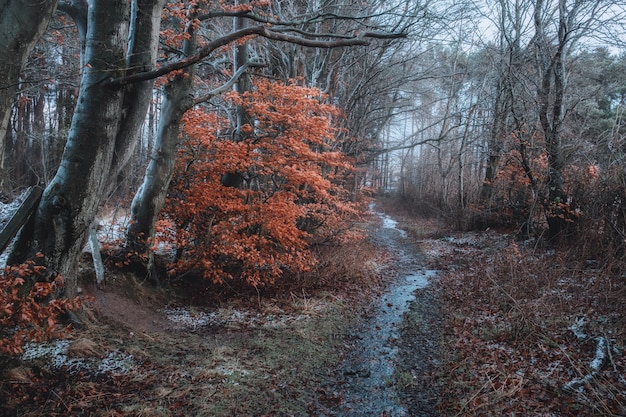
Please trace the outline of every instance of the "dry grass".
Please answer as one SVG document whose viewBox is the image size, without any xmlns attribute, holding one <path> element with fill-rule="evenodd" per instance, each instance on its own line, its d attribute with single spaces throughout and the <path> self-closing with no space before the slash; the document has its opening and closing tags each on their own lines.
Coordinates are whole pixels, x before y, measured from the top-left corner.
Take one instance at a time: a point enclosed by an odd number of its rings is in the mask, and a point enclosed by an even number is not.
<svg viewBox="0 0 626 417">
<path fill-rule="evenodd" d="M 585 262 L 578 262 L 558 251 L 519 246 L 508 237 L 493 235 L 494 239 L 509 239 L 509 248 L 498 253 L 460 246 L 456 248 L 453 271 L 448 270 L 441 275 L 441 291 L 446 311 L 453 312 L 446 317 L 446 360 L 441 374 L 448 382 L 441 408 L 451 415 L 508 415 L 512 413 L 535 415 L 616 416 L 626 414 L 626 361 L 623 357 L 624 340 L 622 283 L 601 269 L 585 267 Z M 600 337 L 606 341 L 608 348 L 600 370 L 596 374 L 589 365 L 597 356 L 597 342 Z M 565 389 L 568 383 L 588 376 L 588 381 L 579 385 L 575 392 Z M 584 323 L 581 330 L 586 336 L 577 338 L 572 326 L 576 323 Z M 459 265 L 458 254 L 463 253 L 464 264 Z M 501 242 L 494 241 L 491 246 L 501 246 Z"/>
<path fill-rule="evenodd" d="M 93 340 L 86 338 L 80 338 L 71 342 L 68 349 L 68 356 L 75 358 L 101 357 L 105 354 L 105 349 L 103 345 Z"/>
<path fill-rule="evenodd" d="M 98 375 L 87 369 L 72 373 L 50 367 L 42 360 L 32 363 L 4 362 L 8 369 L 0 382 L 0 415 L 41 416 L 190 416 L 315 415 L 319 394 L 316 390 L 323 382 L 336 377 L 333 373 L 344 349 L 344 340 L 355 316 L 380 284 L 375 250 L 362 240 L 351 245 L 319 248 L 320 265 L 316 270 L 283 283 L 275 290 L 256 293 L 232 293 L 214 304 L 216 294 L 199 303 L 199 283 L 172 299 L 175 307 L 187 308 L 191 317 L 209 313 L 216 320 L 210 326 L 187 328 L 171 323 L 160 311 L 165 307 L 167 291 L 151 289 L 127 274 L 109 278 L 109 285 L 100 291 L 85 285 L 85 292 L 95 291 L 93 310 L 99 321 L 74 334 L 67 355 L 77 359 L 101 359 L 113 351 L 133 358 L 134 367 L 127 373 Z"/>
<path fill-rule="evenodd" d="M 399 221 L 399 226 L 418 239 L 429 266 L 441 271 L 433 291 L 437 293 L 443 337 L 440 365 L 430 384 L 439 387 L 438 412 L 445 416 L 501 416 L 506 415 L 559 416 L 626 416 L 626 321 L 623 313 L 626 309 L 626 262 L 621 258 L 608 255 L 596 239 L 585 239 L 557 249 L 545 247 L 534 241 L 516 242 L 513 235 L 494 231 L 455 233 L 433 217 L 424 219 L 390 201 L 383 201 L 385 211 Z M 406 370 L 398 382 L 406 385 L 409 393 L 420 380 Z M 409 315 L 406 323 L 416 320 Z M 429 319 L 421 314 L 419 320 Z"/>
<path fill-rule="evenodd" d="M 100 304 L 99 323 L 75 334 L 69 352 L 74 358 L 102 357 L 111 350 L 132 356 L 136 365 L 131 372 L 117 375 L 95 375 L 88 372 L 73 373 L 47 368 L 41 363 L 0 362 L 5 367 L 0 384 L 0 415 L 41 416 L 155 416 L 316 415 L 321 394 L 315 389 L 334 377 L 354 315 L 384 285 L 386 256 L 364 240 L 349 245 L 317 248 L 321 261 L 316 269 L 280 283 L 276 290 L 241 294 L 224 299 L 225 289 L 200 303 L 195 297 L 205 297 L 196 285 L 188 289 L 188 295 L 176 297 L 176 306 L 194 305 L 189 315 L 215 314 L 217 325 L 187 329 L 174 326 L 156 312 L 163 307 L 168 293 L 151 289 L 129 276 L 119 276 L 94 299 L 108 302 L 109 315 Z M 438 219 L 420 219 L 385 205 L 384 210 L 400 221 L 400 227 L 418 240 L 430 267 L 441 270 L 438 283 L 432 288 L 440 314 L 443 349 L 432 383 L 440 387 L 438 410 L 445 416 L 545 415 L 550 416 L 626 416 L 625 299 L 624 263 L 617 259 L 590 259 L 572 251 L 540 249 L 531 244 L 516 244 L 509 235 L 492 232 L 452 234 Z M 418 382 L 410 365 L 397 372 L 398 384 L 406 390 L 416 389 Z M 597 356 L 598 338 L 604 338 L 608 349 L 597 372 L 590 363 Z M 407 317 L 408 325 L 422 326 L 428 312 L 414 309 Z M 584 381 L 573 390 L 563 389 L 569 382 Z M 587 335 L 579 339 L 574 330 Z M 105 297 L 113 290 L 118 297 Z"/>
</svg>

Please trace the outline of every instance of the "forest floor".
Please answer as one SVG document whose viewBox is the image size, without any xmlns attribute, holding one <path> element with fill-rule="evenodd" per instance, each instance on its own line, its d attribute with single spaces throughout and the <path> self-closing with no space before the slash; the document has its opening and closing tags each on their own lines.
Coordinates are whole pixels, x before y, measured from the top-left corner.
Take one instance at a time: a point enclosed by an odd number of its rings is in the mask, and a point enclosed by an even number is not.
<svg viewBox="0 0 626 417">
<path fill-rule="evenodd" d="M 156 290 L 127 274 L 107 275 L 107 285 L 100 290 L 86 280 L 83 291 L 94 296 L 87 308 L 93 324 L 73 332 L 69 340 L 27 346 L 25 355 L 17 359 L 0 359 L 0 416 L 439 416 L 611 416 L 626 415 L 625 288 L 624 276 L 588 258 L 574 264 L 563 252 L 515 241 L 511 234 L 494 232 L 451 232 L 442 222 L 411 216 L 382 200 L 377 207 L 391 217 L 373 216 L 366 226 L 373 238 L 356 246 L 335 248 L 323 258 L 324 279 L 314 284 L 284 286 L 271 293 L 207 294 L 202 287 L 174 285 L 167 290 Z"/>
</svg>

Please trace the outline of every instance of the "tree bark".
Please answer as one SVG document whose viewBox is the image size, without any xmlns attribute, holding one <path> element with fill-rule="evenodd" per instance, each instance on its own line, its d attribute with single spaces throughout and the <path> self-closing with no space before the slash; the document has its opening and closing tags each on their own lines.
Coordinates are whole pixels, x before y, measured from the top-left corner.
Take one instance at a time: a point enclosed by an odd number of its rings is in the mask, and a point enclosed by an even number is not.
<svg viewBox="0 0 626 417">
<path fill-rule="evenodd" d="M 559 0 L 558 22 L 559 24 L 556 47 L 551 55 L 548 50 L 552 47 L 547 41 L 540 15 L 543 2 L 538 0 L 535 15 L 536 34 L 541 80 L 538 90 L 539 114 L 539 121 L 544 134 L 545 148 L 548 159 L 548 172 L 547 178 L 548 194 L 544 204 L 549 230 L 549 239 L 554 240 L 565 236 L 573 221 L 567 206 L 569 204 L 563 177 L 563 160 L 562 137 L 563 109 L 566 84 L 565 63 L 565 50 L 570 41 L 568 35 L 565 0 Z"/>
<path fill-rule="evenodd" d="M 130 249 L 139 253 L 148 253 L 150 257 L 149 272 L 152 276 L 152 255 L 147 246 L 154 237 L 155 233 L 155 227 L 160 211 L 164 204 L 170 182 L 174 172 L 177 149 L 180 141 L 179 136 L 179 128 L 184 113 L 192 107 L 194 103 L 192 89 L 193 80 L 195 73 L 195 65 L 183 69 L 183 74 L 178 74 L 167 85 L 164 90 L 164 98 L 156 138 L 143 181 L 132 202 L 131 209 L 131 221 L 127 231 L 127 244 Z M 193 27 L 190 23 L 187 28 L 189 38 L 184 42 L 183 51 L 186 55 L 192 54 L 196 46 L 196 36 Z"/>
<path fill-rule="evenodd" d="M 127 231 L 128 248 L 134 251 L 151 254 L 146 245 L 155 237 L 155 225 L 166 198 L 168 190 L 174 171 L 178 146 L 180 142 L 179 131 L 181 120 L 185 113 L 195 104 L 206 101 L 215 96 L 229 89 L 245 76 L 245 72 L 251 64 L 247 60 L 238 65 L 234 74 L 228 82 L 205 95 L 194 100 L 192 88 L 196 65 L 185 68 L 182 74 L 176 76 L 165 88 L 164 100 L 161 110 L 158 129 L 150 159 L 141 185 L 134 197 L 131 207 L 131 221 Z M 189 25 L 188 29 L 189 37 L 183 47 L 183 52 L 187 55 L 193 54 L 196 44 L 193 26 Z M 149 274 L 153 272 L 149 261 Z"/>
<path fill-rule="evenodd" d="M 238 142 L 245 140 L 247 136 L 244 132 L 243 125 L 255 126 L 253 120 L 243 106 L 236 106 L 236 124 L 234 134 L 234 140 Z M 236 45 L 234 52 L 234 65 L 235 69 L 243 68 L 249 65 L 249 50 L 247 42 Z M 236 172 L 226 172 L 222 178 L 222 184 L 229 187 L 239 188 L 242 184 L 242 178 L 240 174 Z M 248 74 L 244 73 L 237 81 L 234 89 L 240 94 L 251 90 L 251 80 Z M 234 31 L 244 30 L 248 26 L 245 18 L 241 17 L 235 17 L 233 23 Z"/>
<path fill-rule="evenodd" d="M 23 230 L 8 261 L 10 265 L 34 258 L 37 253 L 43 254 L 42 264 L 65 278 L 67 296 L 73 296 L 76 291 L 78 262 L 87 239 L 90 226 L 101 204 L 111 189 L 111 177 L 121 165 L 136 135 L 121 141 L 120 136 L 125 130 L 132 134 L 132 126 L 137 126 L 136 120 L 145 116 L 140 110 L 147 108 L 147 104 L 138 102 L 145 99 L 145 94 L 140 94 L 137 89 L 144 88 L 151 90 L 151 85 L 134 86 L 110 85 L 109 80 L 126 76 L 128 64 L 140 59 L 149 69 L 155 64 L 149 62 L 156 54 L 156 40 L 144 37 L 157 37 L 162 0 L 143 0 L 138 2 L 139 7 L 146 7 L 146 12 L 136 26 L 133 35 L 137 44 L 147 42 L 155 51 L 136 57 L 128 48 L 131 5 L 125 0 L 95 0 L 90 3 L 83 61 L 85 65 L 76 109 L 73 117 L 68 139 L 59 169 L 45 191 L 35 214 Z"/>
<path fill-rule="evenodd" d="M 133 250 L 142 253 L 146 253 L 148 243 L 155 235 L 155 224 L 166 197 L 168 188 L 174 171 L 177 150 L 179 142 L 179 126 L 184 113 L 194 104 L 190 93 L 192 77 L 187 77 L 180 75 L 170 82 L 165 89 L 165 94 L 156 138 L 150 161 L 147 167 L 143 182 L 133 199 L 131 210 L 131 221 L 127 231 L 128 243 Z"/>
<path fill-rule="evenodd" d="M 127 59 L 128 75 L 154 71 L 157 58 L 161 15 L 165 0 L 136 0 L 133 4 L 130 27 L 132 35 Z M 140 132 L 152 99 L 154 80 L 148 80 L 125 85 L 124 101 L 122 108 L 124 113 L 122 122 L 115 141 L 115 152 L 111 170 L 117 175 L 128 163 L 135 150 L 140 138 Z"/>
<path fill-rule="evenodd" d="M 32 49 L 45 30 L 57 6 L 57 0 L 28 1 L 12 0 L 0 0 L 0 56 L 0 186 L 2 186 L 4 152 L 8 126 L 12 107 L 19 84 L 19 77 L 23 66 Z"/>
</svg>

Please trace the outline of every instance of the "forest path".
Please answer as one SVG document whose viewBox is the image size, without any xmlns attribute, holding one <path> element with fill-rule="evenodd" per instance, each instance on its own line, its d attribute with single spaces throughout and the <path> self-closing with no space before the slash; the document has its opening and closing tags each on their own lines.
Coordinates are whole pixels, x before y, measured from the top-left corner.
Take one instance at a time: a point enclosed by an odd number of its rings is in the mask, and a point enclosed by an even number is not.
<svg viewBox="0 0 626 417">
<path fill-rule="evenodd" d="M 430 362 L 437 345 L 430 340 L 426 328 L 417 329 L 411 328 L 415 323 L 408 324 L 404 322 L 408 314 L 427 315 L 433 301 L 426 290 L 437 272 L 425 268 L 424 258 L 416 244 L 408 237 L 406 232 L 397 228 L 397 222 L 389 216 L 377 210 L 377 206 L 373 205 L 369 208 L 380 218 L 381 224 L 371 236 L 372 241 L 382 250 L 390 255 L 384 269 L 389 284 L 364 315 L 363 321 L 358 324 L 347 342 L 350 346 L 349 353 L 340 367 L 337 380 L 322 389 L 325 394 L 338 400 L 325 410 L 323 416 L 430 416 L 436 414 L 430 393 L 413 391 L 421 385 L 415 382 Z M 428 391 L 427 383 L 421 387 Z M 406 377 L 411 381 L 406 384 Z"/>
<path fill-rule="evenodd" d="M 134 275 L 122 273 L 108 277 L 107 285 L 97 289 L 86 268 L 84 293 L 94 296 L 89 308 L 94 316 L 94 324 L 72 334 L 71 340 L 31 345 L 22 362 L 7 370 L 0 369 L 0 416 L 19 415 L 118 416 L 318 416 L 435 416 L 432 369 L 439 349 L 431 323 L 437 317 L 435 285 L 429 285 L 436 272 L 425 267 L 429 258 L 417 246 L 423 244 L 396 227 L 395 220 L 372 209 L 381 220 L 371 231 L 371 240 L 376 247 L 368 258 L 385 288 L 374 289 L 374 284 L 347 297 L 343 293 L 291 294 L 284 298 L 241 297 L 217 303 L 193 303 L 187 298 L 172 299 L 167 292 L 144 285 Z"/>
</svg>

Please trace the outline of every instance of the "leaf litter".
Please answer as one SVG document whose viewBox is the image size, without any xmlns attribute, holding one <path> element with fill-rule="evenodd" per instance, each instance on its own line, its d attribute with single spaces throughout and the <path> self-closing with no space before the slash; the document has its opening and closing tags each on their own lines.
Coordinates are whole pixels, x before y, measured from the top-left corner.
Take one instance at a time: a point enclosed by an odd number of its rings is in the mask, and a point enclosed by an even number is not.
<svg viewBox="0 0 626 417">
<path fill-rule="evenodd" d="M 394 373 L 385 383 L 395 389 L 401 407 L 387 415 L 506 415 L 613 416 L 626 414 L 626 393 L 623 320 L 614 298 L 624 283 L 600 275 L 603 270 L 596 265 L 567 269 L 558 252 L 533 248 L 532 242 L 517 244 L 506 232 L 452 233 L 432 229 L 428 221 L 394 215 L 382 223 L 389 229 L 405 230 L 409 239 L 417 239 L 426 270 L 440 270 L 436 280 L 417 292 L 391 338 L 377 339 L 397 350 Z M 159 322 L 151 326 L 126 328 L 112 318 L 119 312 L 109 311 L 102 325 L 76 336 L 78 340 L 62 341 L 49 350 L 33 346 L 20 366 L 10 365 L 0 386 L 6 402 L 0 406 L 0 415 L 11 415 L 18 407 L 24 415 L 92 415 L 96 416 L 177 415 L 318 415 L 349 403 L 345 394 L 331 387 L 348 376 L 340 361 L 360 337 L 354 323 L 362 320 L 357 305 L 358 294 L 317 292 L 274 300 L 265 297 L 260 305 L 256 297 L 219 307 L 153 306 L 152 317 L 163 316 L 173 327 Z M 381 253 L 376 261 L 366 261 L 377 276 L 402 272 L 397 254 Z M 71 354 L 71 344 L 88 337 L 99 347 L 92 355 Z M 90 371 L 80 365 L 72 373 L 70 363 L 90 363 Z M 365 379 L 372 373 L 356 372 L 350 377 Z M 563 389 L 572 381 L 583 381 L 572 390 Z M 92 350 L 88 342 L 81 349 Z M 549 277 L 544 271 L 551 264 Z"/>
</svg>

